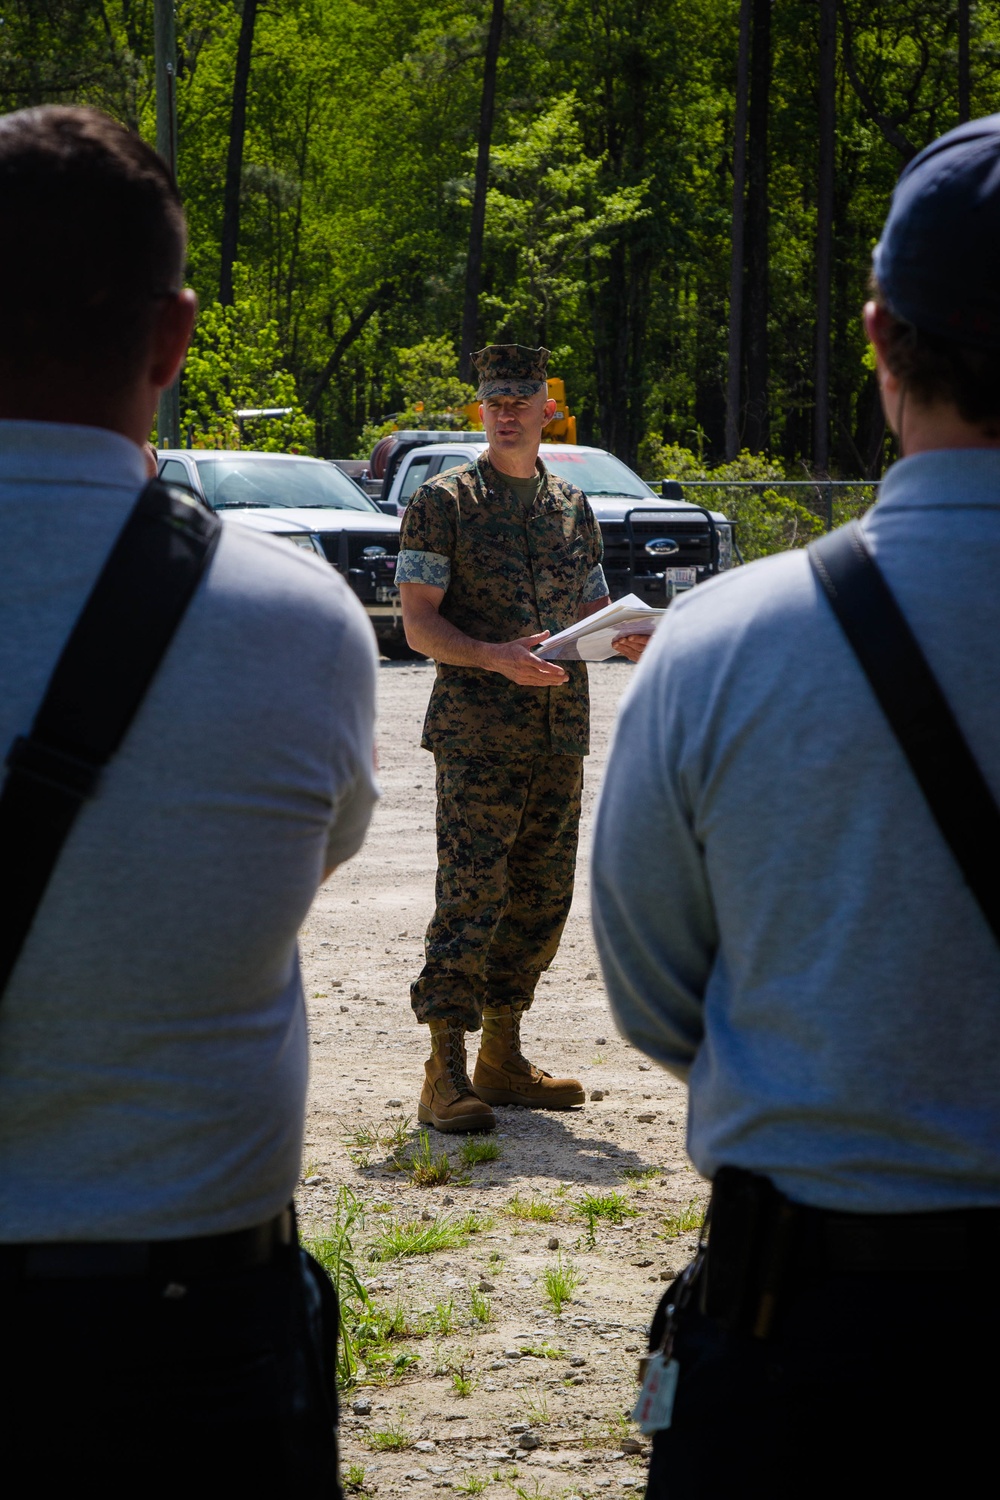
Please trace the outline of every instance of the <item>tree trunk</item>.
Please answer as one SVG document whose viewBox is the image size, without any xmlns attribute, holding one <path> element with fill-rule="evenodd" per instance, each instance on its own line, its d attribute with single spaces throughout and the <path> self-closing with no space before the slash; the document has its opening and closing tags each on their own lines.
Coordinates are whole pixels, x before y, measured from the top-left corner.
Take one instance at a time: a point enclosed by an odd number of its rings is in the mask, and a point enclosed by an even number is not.
<svg viewBox="0 0 1000 1500">
<path fill-rule="evenodd" d="M 233 301 L 233 266 L 237 255 L 240 213 L 240 195 L 246 120 L 246 109 L 252 50 L 258 0 L 243 0 L 243 7 L 234 79 L 224 195 L 223 220 L 221 240 L 219 302 L 229 306 Z"/>
<path fill-rule="evenodd" d="M 725 458 L 730 461 L 736 458 L 740 448 L 742 369 L 744 234 L 746 199 L 746 148 L 751 10 L 752 0 L 741 0 L 733 138 L 732 236 L 730 282 L 725 434 Z"/>
<path fill-rule="evenodd" d="M 307 415 L 314 415 L 320 400 L 347 351 L 360 335 L 375 312 L 388 302 L 392 284 L 386 281 L 379 286 L 359 313 L 354 316 L 332 351 L 303 404 L 303 409 Z"/>
<path fill-rule="evenodd" d="M 489 161 L 494 109 L 497 65 L 504 17 L 504 0 L 492 0 L 492 12 L 485 53 L 473 201 L 465 279 L 459 365 L 460 377 L 467 382 L 473 379 L 471 356 L 477 343 L 478 312 L 482 267 L 482 256 L 489 169 Z"/>
<path fill-rule="evenodd" d="M 750 92 L 748 114 L 748 195 L 746 221 L 746 263 L 743 336 L 747 384 L 745 441 L 750 450 L 756 453 L 767 447 L 769 435 L 768 409 L 769 215 L 769 96 L 772 67 L 771 44 L 771 0 L 752 0 L 752 26 L 750 64 Z"/>
<path fill-rule="evenodd" d="M 958 0 L 958 111 L 960 123 L 969 120 L 971 107 L 970 100 L 971 87 L 970 72 L 970 0 Z"/>
<path fill-rule="evenodd" d="M 818 105 L 819 144 L 817 200 L 816 274 L 817 278 L 814 384 L 814 466 L 819 473 L 827 474 L 829 469 L 832 242 L 834 196 L 835 132 L 836 0 L 819 0 L 819 82 Z"/>
</svg>

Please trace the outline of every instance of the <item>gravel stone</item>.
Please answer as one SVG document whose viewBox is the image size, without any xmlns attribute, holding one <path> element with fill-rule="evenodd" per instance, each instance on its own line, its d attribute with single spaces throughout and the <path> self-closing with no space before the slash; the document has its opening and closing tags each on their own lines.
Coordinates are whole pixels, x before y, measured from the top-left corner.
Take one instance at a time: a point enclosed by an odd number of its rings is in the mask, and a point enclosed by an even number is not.
<svg viewBox="0 0 1000 1500">
<path fill-rule="evenodd" d="M 590 1094 L 590 1098 L 592 1102 L 599 1102 L 604 1100 L 605 1096 L 605 1091 L 598 1089 L 593 1089 Z"/>
<path fill-rule="evenodd" d="M 560 1242 L 558 1238 L 553 1236 L 548 1239 L 547 1244 L 547 1248 L 550 1250 L 558 1250 L 559 1248 Z"/>
<path fill-rule="evenodd" d="M 366 1416 L 371 1414 L 372 1408 L 372 1404 L 370 1400 L 366 1398 L 359 1398 L 352 1403 L 351 1409 L 354 1415 L 359 1416 Z"/>
<path fill-rule="evenodd" d="M 528 1451 L 539 1448 L 539 1439 L 532 1431 L 526 1430 L 519 1435 L 518 1442 L 518 1447 L 523 1450 Z"/>
</svg>

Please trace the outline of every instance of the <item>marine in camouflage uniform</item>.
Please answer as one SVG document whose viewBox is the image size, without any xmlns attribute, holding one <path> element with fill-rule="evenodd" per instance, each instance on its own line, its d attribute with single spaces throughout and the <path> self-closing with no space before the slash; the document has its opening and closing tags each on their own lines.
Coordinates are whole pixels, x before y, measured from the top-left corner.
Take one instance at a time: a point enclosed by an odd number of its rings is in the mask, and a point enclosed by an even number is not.
<svg viewBox="0 0 1000 1500">
<path fill-rule="evenodd" d="M 435 912 L 426 934 L 424 967 L 410 992 L 417 1019 L 430 1025 L 440 1067 L 429 1066 L 419 1117 L 441 1129 L 484 1129 L 494 1123 L 488 1102 L 560 1108 L 583 1102 L 583 1089 L 575 1079 L 554 1080 L 524 1059 L 519 1047 L 519 1017 L 531 1005 L 537 980 L 555 956 L 572 898 L 582 786 L 582 759 L 589 749 L 589 695 L 586 663 L 564 663 L 569 680 L 555 687 L 525 687 L 493 671 L 439 661 L 421 742 L 436 760 L 438 869 Z M 440 616 L 476 642 L 511 642 L 545 630 L 555 633 L 578 621 L 586 606 L 607 598 L 599 527 L 584 493 L 537 465 L 534 485 L 497 469 L 486 451 L 474 461 L 437 477 L 417 490 L 402 523 L 397 581 L 441 588 Z M 538 393 L 548 352 L 496 345 L 474 357 L 480 372 L 480 395 Z M 473 1082 L 465 1074 L 464 1033 L 486 1028 Z"/>
</svg>

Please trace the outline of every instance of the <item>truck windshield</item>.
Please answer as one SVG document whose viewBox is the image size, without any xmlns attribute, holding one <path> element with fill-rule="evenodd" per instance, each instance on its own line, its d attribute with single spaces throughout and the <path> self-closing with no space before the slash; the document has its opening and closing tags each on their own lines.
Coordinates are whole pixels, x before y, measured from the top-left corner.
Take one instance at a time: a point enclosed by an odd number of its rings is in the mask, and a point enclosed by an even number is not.
<svg viewBox="0 0 1000 1500">
<path fill-rule="evenodd" d="M 252 454 L 197 459 L 198 473 L 207 500 L 212 509 L 279 507 L 352 510 L 378 513 L 378 509 L 350 479 L 333 466 L 318 460 L 274 458 Z"/>
<path fill-rule="evenodd" d="M 623 463 L 610 454 L 598 452 L 579 452 L 568 446 L 554 450 L 546 445 L 541 452 L 542 461 L 553 473 L 578 487 L 589 497 L 606 496 L 641 499 L 656 498 L 655 492 Z"/>
</svg>

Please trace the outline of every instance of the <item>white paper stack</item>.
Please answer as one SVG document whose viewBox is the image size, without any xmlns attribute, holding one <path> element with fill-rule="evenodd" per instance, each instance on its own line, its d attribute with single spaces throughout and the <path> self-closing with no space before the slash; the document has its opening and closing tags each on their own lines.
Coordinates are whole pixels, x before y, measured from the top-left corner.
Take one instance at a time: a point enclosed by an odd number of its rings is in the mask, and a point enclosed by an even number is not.
<svg viewBox="0 0 1000 1500">
<path fill-rule="evenodd" d="M 609 659 L 616 654 L 612 645 L 613 639 L 626 634 L 651 634 L 666 610 L 653 608 L 630 593 L 567 629 L 552 636 L 535 650 L 534 654 L 545 660 L 600 661 Z"/>
</svg>

